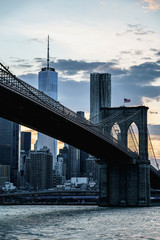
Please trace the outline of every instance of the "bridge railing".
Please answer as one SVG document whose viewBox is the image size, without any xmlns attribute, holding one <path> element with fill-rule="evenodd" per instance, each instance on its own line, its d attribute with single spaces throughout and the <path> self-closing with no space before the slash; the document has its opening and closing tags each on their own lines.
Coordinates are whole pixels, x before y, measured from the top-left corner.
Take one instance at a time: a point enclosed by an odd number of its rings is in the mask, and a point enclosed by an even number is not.
<svg viewBox="0 0 160 240">
<path fill-rule="evenodd" d="M 10 72 L 8 68 L 6 67 L 1 63 L 0 64 L 0 84 L 6 87 L 19 94 L 24 96 L 29 99 L 31 99 L 37 103 L 44 106 L 52 111 L 56 111 L 57 114 L 61 115 L 67 119 L 68 119 L 79 125 L 80 125 L 101 138 L 105 139 L 113 145 L 114 145 L 118 148 L 132 157 L 137 157 L 137 155 L 128 148 L 113 137 L 107 132 L 104 131 L 99 127 L 95 125 L 83 117 L 82 117 L 71 110 L 65 107 L 57 101 L 30 85 L 18 78 Z"/>
</svg>

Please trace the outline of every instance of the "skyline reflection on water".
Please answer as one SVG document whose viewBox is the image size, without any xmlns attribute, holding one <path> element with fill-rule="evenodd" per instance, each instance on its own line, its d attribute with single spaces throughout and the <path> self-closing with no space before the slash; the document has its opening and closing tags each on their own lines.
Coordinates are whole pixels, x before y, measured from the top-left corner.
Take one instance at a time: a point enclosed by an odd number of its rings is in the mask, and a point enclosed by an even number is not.
<svg viewBox="0 0 160 240">
<path fill-rule="evenodd" d="M 160 207 L 136 208 L 105 208 L 94 206 L 64 206 L 26 205 L 18 206 L 0 206 L 0 239 L 5 240 L 42 240 L 46 239 L 61 240 L 85 240 L 83 239 L 92 240 L 109 239 L 126 240 L 131 239 L 137 240 L 141 239 L 150 240 L 160 240 Z"/>
</svg>

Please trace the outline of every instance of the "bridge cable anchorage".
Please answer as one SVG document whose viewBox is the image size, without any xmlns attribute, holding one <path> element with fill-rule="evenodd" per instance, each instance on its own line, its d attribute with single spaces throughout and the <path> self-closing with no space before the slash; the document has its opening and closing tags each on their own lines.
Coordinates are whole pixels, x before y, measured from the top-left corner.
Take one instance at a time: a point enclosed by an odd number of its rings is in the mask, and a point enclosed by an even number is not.
<svg viewBox="0 0 160 240">
<path fill-rule="evenodd" d="M 103 129 L 98 126 L 96 126 L 92 123 L 83 117 L 82 117 L 64 106 L 57 101 L 40 91 L 25 82 L 18 78 L 10 72 L 8 68 L 6 67 L 1 63 L 0 64 L 0 84 L 1 86 L 6 88 L 13 92 L 22 96 L 25 98 L 38 104 L 61 116 L 67 120 L 73 122 L 73 123 L 82 127 L 88 131 L 91 132 L 102 139 L 114 146 L 127 155 L 132 158 L 136 158 L 138 156 L 123 144 L 121 142 L 121 144 L 107 132 L 103 131 Z"/>
<path fill-rule="evenodd" d="M 153 155 L 153 159 L 151 155 L 152 160 L 151 158 L 150 161 L 154 160 L 156 165 L 157 169 L 160 170 L 158 162 L 156 158 L 154 150 L 151 139 L 149 132 L 149 131 L 147 128 L 148 134 L 148 144 L 150 148 L 151 153 L 150 154 L 152 153 Z M 153 164 L 152 165 L 153 167 Z"/>
</svg>

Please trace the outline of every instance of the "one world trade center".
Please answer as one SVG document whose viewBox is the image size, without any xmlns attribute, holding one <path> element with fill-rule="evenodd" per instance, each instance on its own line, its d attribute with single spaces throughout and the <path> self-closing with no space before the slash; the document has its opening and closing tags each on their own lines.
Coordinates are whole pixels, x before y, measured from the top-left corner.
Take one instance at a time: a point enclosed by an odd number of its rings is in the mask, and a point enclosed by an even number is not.
<svg viewBox="0 0 160 240">
<path fill-rule="evenodd" d="M 56 100 L 57 100 L 58 96 L 58 75 L 54 68 L 50 67 L 49 50 L 49 37 L 48 35 L 48 40 L 47 59 L 47 66 L 41 69 L 41 70 L 38 75 L 38 89 L 43 92 L 50 97 Z M 50 149 L 50 151 L 53 155 L 53 168 L 54 168 L 56 160 L 57 154 L 57 140 L 41 133 L 39 131 L 38 134 L 38 140 L 37 149 L 39 150 L 46 146 Z"/>
</svg>

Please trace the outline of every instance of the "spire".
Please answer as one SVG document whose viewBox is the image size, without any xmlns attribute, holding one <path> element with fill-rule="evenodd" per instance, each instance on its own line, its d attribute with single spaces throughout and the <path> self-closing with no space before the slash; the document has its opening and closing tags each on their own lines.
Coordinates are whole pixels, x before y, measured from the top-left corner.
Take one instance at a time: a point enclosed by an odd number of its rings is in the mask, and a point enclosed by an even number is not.
<svg viewBox="0 0 160 240">
<path fill-rule="evenodd" d="M 47 69 L 49 69 L 49 34 L 48 36 L 48 42 L 47 55 Z"/>
<path fill-rule="evenodd" d="M 48 39 L 47 52 L 47 66 L 41 69 L 41 71 L 47 71 L 47 70 L 51 71 L 55 71 L 55 69 L 51 67 L 50 66 L 49 50 L 49 36 L 48 34 Z"/>
</svg>

